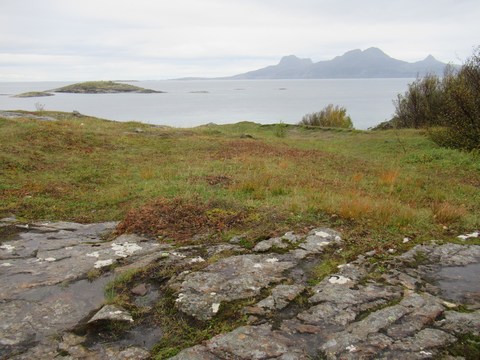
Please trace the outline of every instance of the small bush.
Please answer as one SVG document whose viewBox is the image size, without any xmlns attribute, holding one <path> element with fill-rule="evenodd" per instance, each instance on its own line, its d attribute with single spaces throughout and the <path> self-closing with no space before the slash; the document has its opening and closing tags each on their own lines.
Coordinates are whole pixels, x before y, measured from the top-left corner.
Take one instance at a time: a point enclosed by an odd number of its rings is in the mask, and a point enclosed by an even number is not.
<svg viewBox="0 0 480 360">
<path fill-rule="evenodd" d="M 428 75 L 423 78 L 419 79 L 408 85 L 408 89 L 403 95 L 399 94 L 394 102 L 395 108 L 395 114 L 392 121 L 397 128 L 423 128 L 429 126 L 441 124 L 444 100 L 444 94 L 442 90 L 442 81 L 435 75 Z"/>
<path fill-rule="evenodd" d="M 302 119 L 299 124 L 302 125 L 315 126 L 324 127 L 328 127 L 345 128 L 352 129 L 353 125 L 350 116 L 348 116 L 344 107 L 336 106 L 329 104 L 323 109 L 321 111 L 305 115 Z"/>
<path fill-rule="evenodd" d="M 442 146 L 458 148 L 469 150 L 480 149 L 480 46 L 470 59 L 465 63 L 457 74 L 449 74 L 443 79 L 445 98 L 445 106 L 443 110 L 444 124 L 444 128 L 438 130 L 433 134 L 432 139 Z"/>
</svg>

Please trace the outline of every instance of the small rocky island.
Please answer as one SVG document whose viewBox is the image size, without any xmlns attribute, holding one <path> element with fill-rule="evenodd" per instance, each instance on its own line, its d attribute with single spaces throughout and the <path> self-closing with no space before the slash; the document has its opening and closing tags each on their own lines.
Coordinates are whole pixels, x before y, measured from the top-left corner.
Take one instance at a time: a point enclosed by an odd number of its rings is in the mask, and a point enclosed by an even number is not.
<svg viewBox="0 0 480 360">
<path fill-rule="evenodd" d="M 165 93 L 162 91 L 158 91 L 135 86 L 134 85 L 126 84 L 110 81 L 89 81 L 87 82 L 77 83 L 52 90 L 53 92 L 62 93 L 74 93 L 91 94 L 114 93 Z"/>
<path fill-rule="evenodd" d="M 44 97 L 53 96 L 55 95 L 49 92 L 33 91 L 31 92 L 27 92 L 15 95 L 13 97 L 18 98 L 22 98 L 39 97 Z"/>
</svg>

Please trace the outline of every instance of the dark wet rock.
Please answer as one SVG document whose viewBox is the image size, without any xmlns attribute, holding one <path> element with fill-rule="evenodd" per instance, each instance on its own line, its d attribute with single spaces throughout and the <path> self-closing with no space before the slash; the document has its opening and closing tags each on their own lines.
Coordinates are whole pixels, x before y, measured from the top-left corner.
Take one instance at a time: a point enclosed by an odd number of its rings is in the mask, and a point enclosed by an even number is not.
<svg viewBox="0 0 480 360">
<path fill-rule="evenodd" d="M 87 225 L 62 222 L 60 223 L 41 223 L 20 227 L 20 231 L 13 239 L 1 244 L 0 257 L 0 357 L 37 358 L 54 358 L 51 353 L 56 346 L 52 336 L 68 329 L 74 328 L 90 314 L 101 307 L 104 301 L 104 287 L 114 277 L 108 273 L 90 281 L 84 278 L 102 262 L 112 264 L 120 261 L 124 264 L 133 263 L 142 264 L 142 260 L 134 261 L 156 254 L 157 259 L 163 248 L 153 241 L 134 235 L 121 236 L 106 242 L 106 235 L 114 229 L 116 222 Z M 122 265 L 115 270 L 121 272 Z"/>
<path fill-rule="evenodd" d="M 129 313 L 124 309 L 114 305 L 104 305 L 87 323 L 92 323 L 98 321 L 113 321 L 130 322 L 134 321 L 130 313 Z"/>
<path fill-rule="evenodd" d="M 294 263 L 282 260 L 275 256 L 261 255 L 239 255 L 223 259 L 198 272 L 187 274 L 182 282 L 170 285 L 177 291 L 176 307 L 184 313 L 202 320 L 210 319 L 217 313 L 222 302 L 248 298 L 259 295 L 261 290 L 273 283 L 277 283 L 284 279 L 283 272 L 293 267 Z"/>
<path fill-rule="evenodd" d="M 119 359 L 124 360 L 145 360 L 150 358 L 150 352 L 142 348 L 134 346 L 123 348 L 114 347 L 110 346 L 93 350 L 87 348 L 84 344 L 87 339 L 83 336 L 79 336 L 68 332 L 63 335 L 60 343 L 58 345 L 58 349 L 63 355 L 60 359 L 86 359 L 99 360 L 108 359 L 115 360 Z"/>
</svg>

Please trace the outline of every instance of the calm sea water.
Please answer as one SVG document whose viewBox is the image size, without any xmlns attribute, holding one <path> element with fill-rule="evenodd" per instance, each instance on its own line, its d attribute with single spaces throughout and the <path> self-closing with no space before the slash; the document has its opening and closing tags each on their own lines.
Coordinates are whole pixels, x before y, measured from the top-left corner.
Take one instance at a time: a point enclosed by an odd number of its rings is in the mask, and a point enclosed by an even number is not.
<svg viewBox="0 0 480 360">
<path fill-rule="evenodd" d="M 14 98 L 10 95 L 31 91 L 41 91 L 60 87 L 74 82 L 34 82 L 0 83 L 0 110 L 35 110 L 35 103 L 44 104 L 46 110 L 72 111 L 76 110 L 83 114 L 119 121 L 135 121 L 179 127 L 191 127 L 212 122 L 219 124 L 234 123 L 240 121 L 252 121 L 264 124 L 281 122 L 288 123 L 297 123 L 305 114 L 320 110 L 330 103 L 346 107 L 356 129 L 366 129 L 390 118 L 394 111 L 393 100 L 398 93 L 403 93 L 414 79 L 337 79 L 331 80 L 197 80 L 190 81 L 182 80 L 147 81 L 133 82 L 133 85 L 168 92 L 163 94 L 57 94 L 51 97 L 33 98 Z"/>
</svg>

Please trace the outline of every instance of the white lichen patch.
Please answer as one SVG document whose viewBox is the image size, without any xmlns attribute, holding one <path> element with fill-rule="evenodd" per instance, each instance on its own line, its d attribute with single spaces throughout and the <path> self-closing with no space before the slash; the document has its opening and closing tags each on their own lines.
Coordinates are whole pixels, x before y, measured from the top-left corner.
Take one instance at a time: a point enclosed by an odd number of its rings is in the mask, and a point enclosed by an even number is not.
<svg viewBox="0 0 480 360">
<path fill-rule="evenodd" d="M 181 302 L 182 302 L 185 297 L 185 294 L 181 293 L 177 296 L 179 297 L 175 300 L 176 303 Z"/>
<path fill-rule="evenodd" d="M 352 280 L 341 275 L 336 275 L 331 277 L 330 277 L 328 281 L 332 284 L 340 284 L 342 285 L 347 283 L 351 281 Z"/>
<path fill-rule="evenodd" d="M 16 248 L 14 246 L 7 244 L 3 244 L 5 245 L 0 245 L 0 249 L 5 250 L 8 252 L 14 252 L 12 251 Z"/>
<path fill-rule="evenodd" d="M 52 262 L 56 261 L 56 258 L 52 257 L 47 258 L 43 259 L 48 262 Z"/>
<path fill-rule="evenodd" d="M 211 291 L 210 296 L 214 296 L 218 294 L 216 292 L 212 292 Z"/>
<path fill-rule="evenodd" d="M 172 252 L 171 255 L 181 258 L 185 258 L 187 256 L 180 253 L 176 252 Z"/>
<path fill-rule="evenodd" d="M 112 243 L 111 246 L 113 251 L 115 251 L 115 255 L 125 258 L 142 249 L 143 248 L 138 245 L 139 244 L 126 242 L 122 244 Z"/>
<path fill-rule="evenodd" d="M 7 262 L 0 264 L 0 266 L 4 267 L 8 267 L 12 266 L 12 264 Z"/>
<path fill-rule="evenodd" d="M 96 252 L 88 253 L 86 255 L 87 257 L 91 257 L 98 258 L 100 255 L 98 251 L 94 251 Z"/>
<path fill-rule="evenodd" d="M 331 243 L 327 241 L 322 241 L 317 244 L 319 247 L 323 247 L 328 245 Z"/>
<path fill-rule="evenodd" d="M 463 235 L 458 236 L 458 238 L 463 239 L 461 240 L 466 240 L 470 238 L 476 238 L 480 236 L 480 232 L 476 231 L 477 232 L 473 232 L 469 234 Z"/>
<path fill-rule="evenodd" d="M 70 250 L 74 248 L 71 246 L 67 246 L 69 247 L 65 247 L 65 250 Z"/>
<path fill-rule="evenodd" d="M 350 352 L 354 352 L 358 349 L 353 345 L 350 345 L 346 347 L 346 350 Z"/>
<path fill-rule="evenodd" d="M 278 258 L 269 258 L 265 261 L 268 263 L 275 263 L 279 261 Z"/>
<path fill-rule="evenodd" d="M 421 350 L 419 354 L 425 356 L 432 356 L 433 354 L 433 353 Z"/>
<path fill-rule="evenodd" d="M 105 260 L 99 260 L 95 262 L 94 267 L 95 268 L 100 268 L 114 264 L 113 263 L 113 259 L 107 259 Z"/>
<path fill-rule="evenodd" d="M 192 258 L 190 261 L 190 263 L 196 263 L 205 262 L 205 258 L 204 260 L 203 258 L 199 256 L 199 257 Z"/>
<path fill-rule="evenodd" d="M 262 268 L 263 266 L 263 265 L 259 263 L 256 263 L 252 266 L 255 268 Z"/>
<path fill-rule="evenodd" d="M 327 238 L 331 235 L 329 233 L 322 231 L 317 231 L 316 230 L 315 235 L 318 236 L 325 238 Z"/>
<path fill-rule="evenodd" d="M 220 303 L 213 303 L 211 307 L 212 311 L 213 315 L 214 314 L 218 313 L 220 307 Z"/>
</svg>

